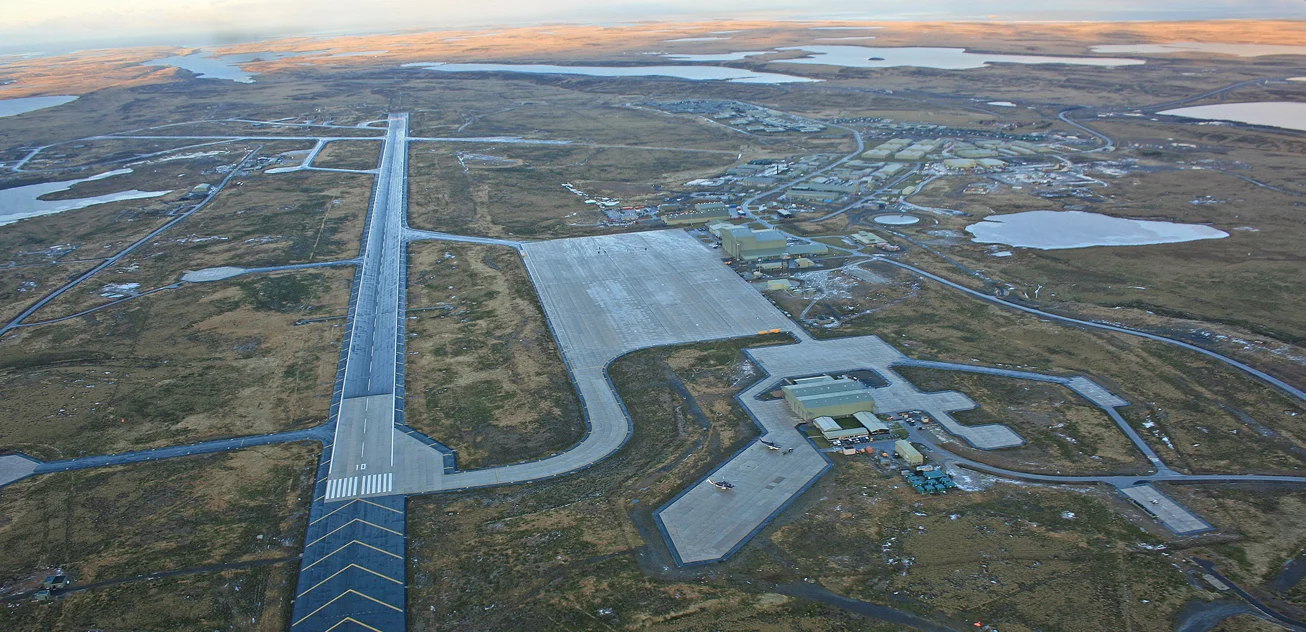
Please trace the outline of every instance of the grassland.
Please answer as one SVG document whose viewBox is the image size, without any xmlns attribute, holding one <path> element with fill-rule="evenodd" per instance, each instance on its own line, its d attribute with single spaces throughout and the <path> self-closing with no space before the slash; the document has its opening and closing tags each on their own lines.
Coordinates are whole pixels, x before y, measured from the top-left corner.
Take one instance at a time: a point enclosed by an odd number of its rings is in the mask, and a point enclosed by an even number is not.
<svg viewBox="0 0 1306 632">
<path fill-rule="evenodd" d="M 1190 352 L 1129 336 L 1066 327 L 981 302 L 935 284 L 923 284 L 915 297 L 886 306 L 870 316 L 849 320 L 836 329 L 809 327 L 814 335 L 825 337 L 876 334 L 914 358 L 1005 366 L 1055 374 L 1085 374 L 1133 404 L 1119 410 L 1169 465 L 1195 472 L 1234 472 L 1257 471 L 1294 473 L 1306 465 L 1306 455 L 1296 419 L 1304 412 L 1291 400 L 1247 376 Z M 892 279 L 906 279 L 898 273 L 870 265 L 877 274 Z"/>
<path fill-rule="evenodd" d="M 776 582 L 807 580 L 847 596 L 938 616 L 960 628 L 978 620 L 1002 630 L 1167 630 L 1172 616 L 1187 600 L 1203 595 L 1187 584 L 1166 553 L 1141 549 L 1137 544 L 1158 542 L 1121 515 L 1141 518 L 1110 495 L 1099 490 L 999 484 L 988 489 L 922 498 L 896 477 L 878 474 L 868 459 L 838 459 L 836 469 L 811 490 L 736 563 L 738 570 Z"/>
<path fill-rule="evenodd" d="M 1243 485 L 1208 486 L 1167 485 L 1165 491 L 1207 520 L 1217 529 L 1193 543 L 1185 553 L 1215 562 L 1217 569 L 1242 587 L 1298 619 L 1306 612 L 1306 585 L 1284 570 L 1287 562 L 1300 556 L 1306 545 L 1306 530 L 1295 517 L 1306 508 L 1306 493 L 1294 487 Z"/>
<path fill-rule="evenodd" d="M 457 451 L 459 467 L 466 469 L 513 462 L 546 455 L 565 449 L 580 439 L 585 430 L 580 405 L 518 254 L 509 248 L 462 244 L 429 242 L 412 245 L 409 269 L 406 383 L 406 422 Z"/>
<path fill-rule="evenodd" d="M 22 481 L 0 490 L 0 544 L 7 553 L 0 563 L 0 585 L 5 596 L 15 596 L 38 587 L 42 578 L 60 569 L 74 578 L 74 587 L 92 585 L 82 592 L 69 592 L 51 603 L 33 603 L 19 597 L 0 610 L 0 626 L 13 631 L 108 629 L 159 630 L 281 630 L 289 614 L 298 550 L 307 515 L 307 504 L 319 449 L 308 443 L 246 449 L 226 454 L 40 476 Z M 141 576 L 163 572 L 186 573 L 149 582 Z"/>
<path fill-rule="evenodd" d="M 955 419 L 965 425 L 1004 424 L 1011 428 L 1027 442 L 1019 448 L 990 451 L 968 449 L 962 442 L 948 445 L 948 449 L 978 461 L 1022 471 L 1070 474 L 1105 474 L 1146 473 L 1151 467 L 1129 440 L 1103 411 L 1062 386 L 1041 382 L 900 366 L 894 370 L 923 391 L 939 391 L 952 390 L 964 393 L 977 403 L 977 409 L 952 413 Z"/>
<path fill-rule="evenodd" d="M 584 201 L 600 196 L 620 199 L 623 206 L 641 206 L 662 201 L 661 189 L 676 187 L 690 180 L 718 173 L 734 161 L 734 154 L 685 152 L 650 149 L 494 145 L 477 148 L 475 154 L 493 156 L 518 164 L 485 168 L 463 158 L 459 149 L 444 146 L 416 143 L 410 148 L 410 169 L 425 176 L 410 182 L 411 220 L 415 227 L 486 236 L 540 238 L 579 236 L 614 231 L 597 224 L 604 219 L 597 206 Z M 561 186 L 567 182 L 592 197 L 581 198 Z"/>
<path fill-rule="evenodd" d="M 252 277 L 192 286 L 137 299 L 76 319 L 18 330 L 0 341 L 0 388 L 6 395 L 0 403 L 0 447 L 19 450 L 46 459 L 115 452 L 228 436 L 258 434 L 313 425 L 325 420 L 341 337 L 337 320 L 295 327 L 294 322 L 303 317 L 344 316 L 351 276 L 348 271 L 335 269 L 319 272 Z"/>
<path fill-rule="evenodd" d="M 326 168 L 368 170 L 377 168 L 381 143 L 377 141 L 373 142 L 355 141 L 334 141 L 326 144 L 314 161 L 312 166 Z"/>
<path fill-rule="evenodd" d="M 757 432 L 752 423 L 733 402 L 732 395 L 757 376 L 741 367 L 739 349 L 768 339 L 743 340 L 636 352 L 614 362 L 609 372 L 634 421 L 635 434 L 621 451 L 578 475 L 546 483 L 410 500 L 410 603 L 434 606 L 411 609 L 410 624 L 416 629 L 595 629 L 631 625 L 670 630 L 693 629 L 710 624 L 728 625 L 730 629 L 754 629 L 760 618 L 779 617 L 791 625 L 801 616 L 823 612 L 775 595 L 760 595 L 722 584 L 706 585 L 693 577 L 664 571 L 671 561 L 651 521 L 651 511 Z M 839 625 L 811 629 L 844 629 L 848 619 L 834 616 Z M 478 541 L 476 548 L 458 545 L 468 537 Z M 612 607 L 612 616 L 598 611 Z"/>
<path fill-rule="evenodd" d="M 77 313 L 113 300 L 102 296 L 105 284 L 137 283 L 142 291 L 177 282 L 185 271 L 217 266 L 262 267 L 353 258 L 358 253 L 372 176 L 334 173 L 300 172 L 237 179 L 208 206 L 90 280 L 45 306 L 35 318 L 50 319 Z"/>
</svg>

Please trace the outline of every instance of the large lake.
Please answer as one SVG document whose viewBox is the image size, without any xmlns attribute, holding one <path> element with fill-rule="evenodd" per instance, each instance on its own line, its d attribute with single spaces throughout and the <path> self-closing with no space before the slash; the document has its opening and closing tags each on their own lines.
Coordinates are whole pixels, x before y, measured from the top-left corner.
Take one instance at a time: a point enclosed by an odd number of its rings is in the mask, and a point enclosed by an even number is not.
<svg viewBox="0 0 1306 632">
<path fill-rule="evenodd" d="M 174 56 L 152 60 L 142 64 L 149 66 L 165 66 L 181 68 L 196 74 L 199 79 L 209 79 L 228 80 L 239 83 L 254 83 L 255 73 L 243 71 L 240 65 L 254 61 L 267 61 L 290 57 L 300 56 L 308 54 L 299 52 L 264 52 L 215 56 L 201 52 L 182 56 Z"/>
<path fill-rule="evenodd" d="M 781 48 L 776 50 L 796 50 L 811 53 L 809 57 L 795 59 L 775 60 L 776 63 L 806 64 L 864 68 L 880 68 L 910 66 L 953 70 L 979 68 L 994 63 L 1035 64 L 1062 64 L 1110 67 L 1144 64 L 1144 60 L 1121 58 L 1087 57 L 1073 57 L 972 53 L 963 48 L 907 47 L 873 47 L 842 45 L 809 45 Z"/>
<path fill-rule="evenodd" d="M 1150 44 L 1103 45 L 1091 47 L 1092 52 L 1111 54 L 1170 54 L 1195 52 L 1247 57 L 1275 55 L 1306 55 L 1306 46 L 1261 44 L 1214 43 L 1194 42 L 1174 42 L 1176 43 Z"/>
<path fill-rule="evenodd" d="M 78 96 L 41 96 L 0 100 L 0 117 L 12 116 L 28 112 L 65 104 L 76 100 Z"/>
<path fill-rule="evenodd" d="M 78 209 L 98 204 L 126 200 L 159 197 L 172 191 L 150 191 L 130 190 L 84 198 L 47 201 L 38 198 L 51 193 L 66 191 L 80 183 L 99 180 L 132 172 L 132 169 L 120 169 L 81 179 L 35 184 L 4 189 L 0 189 L 0 227 L 23 219 Z"/>
<path fill-rule="evenodd" d="M 965 228 L 977 243 L 992 243 L 1046 250 L 1083 248 L 1097 246 L 1130 246 L 1175 243 L 1228 237 L 1228 233 L 1205 225 L 1126 219 L 1079 211 L 1054 211 L 1042 210 L 990 216 Z"/>
<path fill-rule="evenodd" d="M 1230 121 L 1289 129 L 1306 131 L 1306 102 L 1247 102 L 1245 103 L 1224 103 L 1180 108 L 1159 112 L 1162 114 L 1197 119 Z"/>
<path fill-rule="evenodd" d="M 813 79 L 775 73 L 757 72 L 745 69 L 711 66 L 566 66 L 538 64 L 454 63 L 436 63 L 417 62 L 402 65 L 406 67 L 419 67 L 429 70 L 444 72 L 508 72 L 534 74 L 567 74 L 606 77 L 633 77 L 664 76 L 697 81 L 710 80 L 721 80 L 742 83 L 753 83 L 772 84 L 820 81 Z"/>
</svg>

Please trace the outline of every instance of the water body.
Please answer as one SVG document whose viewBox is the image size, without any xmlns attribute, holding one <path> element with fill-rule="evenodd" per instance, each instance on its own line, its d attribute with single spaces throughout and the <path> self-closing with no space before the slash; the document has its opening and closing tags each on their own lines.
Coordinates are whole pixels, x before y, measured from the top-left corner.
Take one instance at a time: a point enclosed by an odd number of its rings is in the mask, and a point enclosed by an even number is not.
<svg viewBox="0 0 1306 632">
<path fill-rule="evenodd" d="M 1213 43 L 1193 42 L 1175 42 L 1177 43 L 1151 44 L 1104 45 L 1091 47 L 1093 53 L 1120 54 L 1170 54 L 1196 52 L 1245 57 L 1253 57 L 1273 55 L 1306 55 L 1306 46 L 1257 44 Z"/>
<path fill-rule="evenodd" d="M 41 96 L 0 100 L 0 117 L 12 116 L 41 109 L 62 105 L 76 100 L 78 96 Z"/>
<path fill-rule="evenodd" d="M 172 191 L 149 191 L 131 190 L 84 198 L 45 201 L 38 198 L 51 193 L 66 191 L 80 183 L 99 180 L 132 172 L 132 169 L 120 169 L 81 179 L 35 184 L 0 190 L 0 226 L 10 224 L 22 219 L 58 213 L 104 203 L 118 201 L 159 197 Z"/>
<path fill-rule="evenodd" d="M 209 79 L 228 80 L 239 83 L 254 83 L 254 76 L 258 73 L 250 73 L 241 69 L 240 64 L 256 61 L 267 61 L 307 54 L 291 52 L 266 52 L 216 56 L 201 52 L 182 56 L 174 56 L 152 60 L 142 64 L 148 66 L 167 66 L 181 68 L 196 74 L 199 79 Z"/>
<path fill-rule="evenodd" d="M 1245 103 L 1226 103 L 1179 108 L 1160 112 L 1162 114 L 1197 119 L 1230 121 L 1288 129 L 1306 131 L 1306 102 L 1247 102 Z"/>
<path fill-rule="evenodd" d="M 828 45 L 810 45 L 806 46 L 778 48 L 783 51 L 796 50 L 811 53 L 809 57 L 795 59 L 777 60 L 773 63 L 789 63 L 864 68 L 879 68 L 908 66 L 955 70 L 978 68 L 994 63 L 1037 64 L 1063 64 L 1108 67 L 1139 65 L 1145 61 L 1124 58 L 1072 57 L 971 53 L 962 48 L 910 47 L 876 47 Z"/>
<path fill-rule="evenodd" d="M 641 77 L 656 76 L 671 77 L 696 81 L 719 80 L 742 83 L 772 84 L 819 81 L 819 80 L 775 73 L 754 72 L 749 70 L 714 66 L 627 66 L 623 67 L 601 66 L 565 66 L 541 64 L 446 63 L 434 63 L 416 62 L 402 65 L 406 67 L 419 67 L 429 70 L 444 72 L 509 72 L 533 74 L 567 74 L 606 77 Z"/>
<path fill-rule="evenodd" d="M 740 52 L 717 54 L 664 54 L 661 56 L 669 60 L 684 62 L 702 62 L 735 61 L 741 60 L 747 57 L 770 54 L 775 51 L 748 51 L 744 52 Z"/>
<path fill-rule="evenodd" d="M 917 223 L 921 220 L 915 216 L 907 214 L 886 214 L 873 217 L 873 221 L 879 224 L 897 226 L 912 225 Z"/>
<path fill-rule="evenodd" d="M 1128 246 L 1175 243 L 1228 237 L 1228 233 L 1205 225 L 1127 219 L 1080 211 L 1054 211 L 1042 210 L 988 216 L 983 221 L 967 226 L 965 230 L 973 235 L 973 241 L 979 243 L 993 243 L 1044 250 L 1069 249 L 1099 246 Z"/>
</svg>

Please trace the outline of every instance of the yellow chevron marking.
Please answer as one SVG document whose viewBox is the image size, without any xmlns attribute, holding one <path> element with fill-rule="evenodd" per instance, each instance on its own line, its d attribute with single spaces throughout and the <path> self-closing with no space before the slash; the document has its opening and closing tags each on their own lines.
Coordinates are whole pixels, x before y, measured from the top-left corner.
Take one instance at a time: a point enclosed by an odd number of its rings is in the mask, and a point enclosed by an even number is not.
<svg viewBox="0 0 1306 632">
<path fill-rule="evenodd" d="M 315 614 L 346 595 L 351 593 L 392 609 L 399 612 L 403 612 L 403 610 L 394 606 L 352 589 L 348 589 L 335 597 L 321 606 L 292 624 L 292 627 L 301 623 Z"/>
<path fill-rule="evenodd" d="M 348 522 L 325 534 L 312 542 L 305 545 L 305 549 L 328 537 L 336 532 L 345 528 L 351 525 L 355 522 L 359 522 L 389 533 L 403 537 L 404 534 L 369 522 L 358 518 L 354 518 Z"/>
<path fill-rule="evenodd" d="M 383 632 L 382 630 L 368 625 L 350 617 L 346 617 L 326 630 L 325 632 L 330 632 L 346 622 L 350 622 L 365 628 L 374 632 Z"/>
<path fill-rule="evenodd" d="M 302 567 L 301 571 L 311 567 L 329 558 L 344 549 L 352 545 L 356 544 L 390 556 L 402 560 L 403 557 L 384 550 L 379 548 L 357 540 L 353 540 L 349 542 L 306 566 Z"/>
<path fill-rule="evenodd" d="M 308 593 L 340 574 L 352 568 L 356 568 L 362 570 L 401 585 L 403 583 L 386 575 L 354 563 L 350 564 L 334 573 L 313 586 L 298 594 L 296 598 L 301 597 Z"/>
</svg>

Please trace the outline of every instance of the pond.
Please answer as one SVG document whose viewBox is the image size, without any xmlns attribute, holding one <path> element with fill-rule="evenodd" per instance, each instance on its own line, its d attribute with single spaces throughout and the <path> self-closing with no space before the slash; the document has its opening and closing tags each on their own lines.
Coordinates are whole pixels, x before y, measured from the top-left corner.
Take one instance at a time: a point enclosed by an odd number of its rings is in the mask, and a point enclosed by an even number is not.
<svg viewBox="0 0 1306 632">
<path fill-rule="evenodd" d="M 76 100 L 78 96 L 41 96 L 39 97 L 31 97 L 0 100 L 0 117 L 12 116 L 41 109 L 62 105 Z"/>
<path fill-rule="evenodd" d="M 1288 129 L 1306 131 L 1306 102 L 1247 102 L 1245 103 L 1224 103 L 1180 108 L 1159 112 L 1162 114 L 1197 119 L 1230 121 Z"/>
<path fill-rule="evenodd" d="M 126 200 L 160 197 L 172 191 L 150 191 L 130 190 L 83 198 L 53 200 L 49 201 L 38 199 L 47 194 L 65 191 L 80 183 L 104 179 L 133 172 L 131 169 L 120 169 L 81 179 L 35 184 L 0 190 L 0 226 L 7 225 L 22 219 L 58 213 L 104 203 Z"/>
<path fill-rule="evenodd" d="M 603 77 L 637 77 L 660 76 L 700 81 L 709 80 L 723 80 L 732 82 L 770 84 L 819 81 L 814 79 L 774 73 L 767 73 L 735 68 L 711 66 L 568 66 L 541 64 L 455 63 L 417 62 L 402 65 L 406 67 L 417 67 L 440 72 L 508 72 L 534 74 L 570 74 Z"/>
<path fill-rule="evenodd" d="M 906 47 L 872 47 L 845 45 L 810 45 L 776 49 L 783 51 L 797 50 L 811 53 L 809 57 L 794 59 L 777 60 L 773 63 L 808 64 L 863 68 L 882 68 L 908 66 L 955 70 L 981 68 L 993 63 L 1038 64 L 1063 64 L 1111 67 L 1144 64 L 1143 60 L 1101 57 L 1070 57 L 976 53 L 967 52 L 964 48 Z"/>
<path fill-rule="evenodd" d="M 872 220 L 876 223 L 886 225 L 900 226 L 917 224 L 920 220 L 918 217 L 908 214 L 886 214 L 875 216 Z"/>
<path fill-rule="evenodd" d="M 992 243 L 1046 250 L 1083 248 L 1097 246 L 1128 246 L 1175 243 L 1228 237 L 1228 233 L 1205 225 L 1128 219 L 1081 211 L 1056 211 L 1042 210 L 990 216 L 965 228 L 977 243 Z"/>
</svg>

